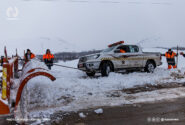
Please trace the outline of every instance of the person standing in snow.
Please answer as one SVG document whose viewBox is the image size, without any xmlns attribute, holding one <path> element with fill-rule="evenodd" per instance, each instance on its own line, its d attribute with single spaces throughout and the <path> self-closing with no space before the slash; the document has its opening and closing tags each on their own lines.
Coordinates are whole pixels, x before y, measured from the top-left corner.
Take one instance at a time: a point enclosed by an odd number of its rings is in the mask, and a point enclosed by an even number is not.
<svg viewBox="0 0 185 125">
<path fill-rule="evenodd" d="M 27 49 L 27 51 L 24 57 L 25 61 L 25 63 L 29 61 L 34 58 L 35 58 L 35 54 L 32 53 L 30 49 Z"/>
<path fill-rule="evenodd" d="M 185 55 L 182 51 L 180 54 L 185 57 Z"/>
<path fill-rule="evenodd" d="M 43 59 L 49 70 L 50 69 L 51 71 L 51 67 L 53 66 L 54 55 L 52 54 L 51 53 L 50 49 L 47 49 L 46 52 L 47 53 L 43 55 Z"/>
<path fill-rule="evenodd" d="M 176 53 L 171 50 L 173 49 L 169 49 L 165 54 L 165 56 L 167 60 L 168 65 L 168 69 L 172 69 L 173 66 L 174 69 L 178 67 L 177 66 L 175 60 L 175 56 L 178 56 L 178 54 L 176 54 Z"/>
</svg>

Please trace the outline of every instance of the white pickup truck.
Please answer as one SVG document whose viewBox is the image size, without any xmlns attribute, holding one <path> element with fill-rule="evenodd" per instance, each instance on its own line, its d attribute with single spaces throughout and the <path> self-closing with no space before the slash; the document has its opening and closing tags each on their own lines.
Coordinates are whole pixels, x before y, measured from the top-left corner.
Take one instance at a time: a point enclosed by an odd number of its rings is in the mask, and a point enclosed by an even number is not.
<svg viewBox="0 0 185 125">
<path fill-rule="evenodd" d="M 130 45 L 124 44 L 124 41 L 120 41 L 120 42 L 115 43 L 108 46 L 108 48 L 99 53 L 90 55 L 84 56 L 79 59 L 78 68 L 80 70 L 84 71 L 89 76 L 94 76 L 96 72 L 97 73 L 101 73 L 103 77 L 104 76 L 108 76 L 110 72 L 123 72 L 131 70 L 133 71 L 134 70 L 147 71 L 145 72 L 153 73 L 156 67 L 162 65 L 161 58 L 161 53 L 157 53 L 145 52 L 142 51 L 141 47 L 140 47 L 136 45 Z M 122 51 L 120 50 L 124 50 L 124 52 Z"/>
</svg>

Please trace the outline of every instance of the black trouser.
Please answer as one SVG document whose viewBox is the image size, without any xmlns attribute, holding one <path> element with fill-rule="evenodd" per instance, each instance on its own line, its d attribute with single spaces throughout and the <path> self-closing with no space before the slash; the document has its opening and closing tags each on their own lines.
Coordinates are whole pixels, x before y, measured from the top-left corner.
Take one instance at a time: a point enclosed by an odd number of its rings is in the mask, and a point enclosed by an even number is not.
<svg viewBox="0 0 185 125">
<path fill-rule="evenodd" d="M 175 66 L 176 65 L 175 58 L 167 58 L 167 62 L 169 66 L 170 65 Z"/>
<path fill-rule="evenodd" d="M 52 65 L 53 67 L 53 60 L 45 60 L 45 64 L 47 65 L 48 69 L 52 70 L 51 69 Z"/>
</svg>

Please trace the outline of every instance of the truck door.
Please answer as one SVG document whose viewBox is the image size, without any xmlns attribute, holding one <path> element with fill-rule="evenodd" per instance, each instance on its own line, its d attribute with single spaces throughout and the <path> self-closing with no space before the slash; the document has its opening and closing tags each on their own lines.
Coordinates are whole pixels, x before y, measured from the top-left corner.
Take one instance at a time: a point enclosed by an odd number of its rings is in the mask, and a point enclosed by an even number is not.
<svg viewBox="0 0 185 125">
<path fill-rule="evenodd" d="M 131 57 L 129 58 L 130 66 L 130 67 L 135 68 L 142 67 L 143 65 L 143 56 L 139 49 L 139 47 L 135 45 L 129 45 L 130 53 L 127 54 Z"/>
<path fill-rule="evenodd" d="M 143 65 L 143 56 L 141 52 L 139 51 L 139 47 L 135 45 L 124 45 L 120 46 L 116 49 L 117 53 L 115 55 L 117 59 L 117 61 L 115 61 L 115 64 L 117 64 L 116 67 L 123 68 L 135 68 L 142 67 Z M 124 50 L 125 52 L 126 53 L 121 53 L 120 50 Z"/>
<path fill-rule="evenodd" d="M 130 68 L 132 66 L 129 59 L 130 57 L 128 54 L 130 53 L 130 49 L 128 45 L 122 45 L 116 48 L 118 49 L 115 50 L 115 54 L 113 55 L 114 57 L 114 62 L 115 60 L 114 64 L 115 64 L 117 68 Z"/>
</svg>

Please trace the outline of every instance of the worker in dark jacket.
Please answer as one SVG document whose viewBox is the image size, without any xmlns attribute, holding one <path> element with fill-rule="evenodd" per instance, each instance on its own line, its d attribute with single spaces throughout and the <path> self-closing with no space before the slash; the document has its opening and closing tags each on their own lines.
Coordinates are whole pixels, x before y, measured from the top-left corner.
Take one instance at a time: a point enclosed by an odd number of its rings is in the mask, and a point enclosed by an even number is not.
<svg viewBox="0 0 185 125">
<path fill-rule="evenodd" d="M 24 57 L 26 63 L 27 62 L 31 60 L 31 59 L 35 58 L 35 54 L 32 53 L 30 49 L 27 49 L 27 51 Z"/>
<path fill-rule="evenodd" d="M 178 56 L 178 54 L 176 54 L 176 53 L 171 50 L 173 49 L 169 49 L 165 54 L 165 56 L 167 60 L 168 65 L 168 69 L 171 69 L 173 65 L 174 70 L 176 67 L 177 69 L 177 66 L 175 60 L 175 56 Z"/>
<path fill-rule="evenodd" d="M 50 53 L 52 52 L 48 49 L 46 50 L 46 54 L 43 55 L 43 59 L 45 63 L 48 67 L 48 69 L 52 70 L 51 69 L 52 65 L 53 66 L 54 55 Z"/>
<path fill-rule="evenodd" d="M 180 54 L 185 57 L 185 55 L 182 51 Z"/>
</svg>

